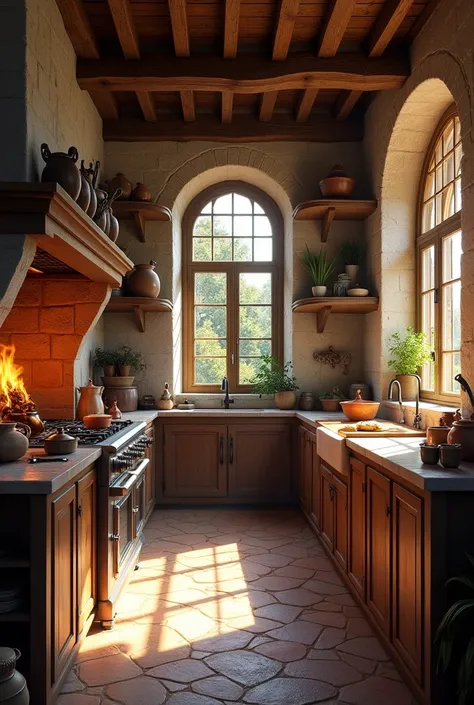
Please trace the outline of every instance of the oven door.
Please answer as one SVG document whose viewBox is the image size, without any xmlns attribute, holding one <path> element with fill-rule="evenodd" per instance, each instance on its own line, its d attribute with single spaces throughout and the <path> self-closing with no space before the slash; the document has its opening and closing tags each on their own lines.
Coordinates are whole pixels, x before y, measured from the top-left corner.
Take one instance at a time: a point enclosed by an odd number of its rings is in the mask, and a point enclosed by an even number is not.
<svg viewBox="0 0 474 705">
<path fill-rule="evenodd" d="M 116 578 L 123 564 L 126 560 L 129 552 L 132 548 L 138 535 L 137 529 L 142 529 L 136 521 L 140 514 L 139 498 L 143 493 L 143 485 L 146 467 L 149 461 L 145 458 L 139 465 L 136 470 L 124 473 L 109 489 L 110 496 L 118 499 L 112 503 L 113 549 L 113 574 Z M 140 513 L 143 517 L 143 508 Z"/>
</svg>

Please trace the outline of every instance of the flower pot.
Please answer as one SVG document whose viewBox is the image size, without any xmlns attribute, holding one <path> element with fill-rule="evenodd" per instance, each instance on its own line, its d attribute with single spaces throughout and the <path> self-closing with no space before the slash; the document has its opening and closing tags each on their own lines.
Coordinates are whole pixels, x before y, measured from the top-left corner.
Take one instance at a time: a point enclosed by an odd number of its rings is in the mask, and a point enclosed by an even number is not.
<svg viewBox="0 0 474 705">
<path fill-rule="evenodd" d="M 275 402 L 280 410 L 289 410 L 294 408 L 296 401 L 296 393 L 293 391 L 284 391 L 275 393 Z"/>
<path fill-rule="evenodd" d="M 130 376 L 131 365 L 120 365 L 118 366 L 119 370 L 119 376 L 123 377 L 127 377 Z"/>
<path fill-rule="evenodd" d="M 319 398 L 323 411 L 328 412 L 335 412 L 340 411 L 339 402 L 340 404 L 340 399 Z"/>
<path fill-rule="evenodd" d="M 401 388 L 402 401 L 412 401 L 416 399 L 417 395 L 417 381 L 416 377 L 409 375 L 400 375 L 396 374 L 396 379 L 400 382 Z M 397 392 L 397 401 L 398 399 L 398 390 Z"/>
<path fill-rule="evenodd" d="M 350 277 L 351 283 L 354 285 L 358 283 L 357 279 L 359 270 L 359 265 L 355 264 L 346 264 L 345 266 L 345 270 L 346 274 Z"/>
<path fill-rule="evenodd" d="M 103 366 L 104 374 L 105 377 L 114 377 L 115 375 L 115 365 L 113 364 L 108 364 L 110 365 L 105 365 Z"/>
<path fill-rule="evenodd" d="M 314 297 L 322 297 L 326 296 L 327 290 L 327 286 L 313 286 L 312 289 L 312 293 Z"/>
</svg>

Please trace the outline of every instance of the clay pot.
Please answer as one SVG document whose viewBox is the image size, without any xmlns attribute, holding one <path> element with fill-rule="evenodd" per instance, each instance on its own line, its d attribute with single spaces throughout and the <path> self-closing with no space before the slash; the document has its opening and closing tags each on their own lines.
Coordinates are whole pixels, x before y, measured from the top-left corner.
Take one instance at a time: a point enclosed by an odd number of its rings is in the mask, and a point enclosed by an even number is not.
<svg viewBox="0 0 474 705">
<path fill-rule="evenodd" d="M 424 464 L 436 465 L 439 461 L 440 450 L 438 445 L 431 445 L 427 443 L 420 443 L 420 451 L 421 459 Z"/>
<path fill-rule="evenodd" d="M 462 445 L 462 449 L 461 454 L 462 460 L 469 461 L 474 461 L 474 420 L 468 419 L 462 419 L 454 421 L 452 428 L 449 430 L 447 438 L 448 443 L 453 444 L 457 443 Z"/>
<path fill-rule="evenodd" d="M 123 413 L 136 411 L 138 406 L 138 392 L 136 387 L 106 387 L 104 393 L 104 399 L 109 400 L 116 399 L 118 406 Z"/>
<path fill-rule="evenodd" d="M 140 201 L 151 201 L 152 195 L 150 190 L 144 183 L 138 182 L 133 190 L 131 194 L 131 200 Z"/>
<path fill-rule="evenodd" d="M 322 297 L 326 296 L 327 292 L 327 286 L 313 286 L 312 289 L 312 293 L 314 297 Z"/>
<path fill-rule="evenodd" d="M 78 419 L 82 420 L 84 416 L 94 414 L 104 414 L 104 404 L 101 397 L 104 388 L 101 386 L 95 386 L 90 378 L 88 385 L 76 389 L 80 394 L 79 402 L 78 403 L 76 413 Z"/>
<path fill-rule="evenodd" d="M 63 428 L 58 428 L 56 432 L 46 438 L 44 442 L 45 452 L 49 455 L 61 455 L 70 454 L 76 451 L 78 446 L 78 439 L 64 432 Z"/>
<path fill-rule="evenodd" d="M 439 445 L 443 443 L 447 443 L 448 435 L 450 428 L 447 426 L 431 426 L 426 428 L 426 443 L 429 445 Z"/>
<path fill-rule="evenodd" d="M 118 198 L 120 200 L 129 200 L 132 193 L 132 182 L 128 180 L 122 172 L 118 172 L 114 178 L 109 182 L 109 193 L 111 194 L 117 189 L 121 189 L 122 193 Z"/>
<path fill-rule="evenodd" d="M 111 364 L 109 365 L 105 365 L 103 366 L 104 374 L 105 377 L 114 377 L 115 375 L 116 370 L 115 369 L 115 365 Z"/>
<path fill-rule="evenodd" d="M 458 416 L 459 410 L 454 411 L 445 411 L 440 418 L 439 422 L 440 426 L 446 426 L 451 427 L 456 419 L 457 421 L 460 416 Z"/>
<path fill-rule="evenodd" d="M 358 279 L 359 265 L 355 264 L 346 264 L 345 267 L 345 273 L 349 276 L 351 284 L 355 286 L 358 282 Z"/>
<path fill-rule="evenodd" d="M 323 411 L 328 412 L 336 412 L 340 411 L 339 404 L 340 400 L 338 399 L 319 398 Z"/>
<path fill-rule="evenodd" d="M 347 176 L 346 173 L 341 165 L 335 165 L 328 176 L 320 182 L 320 187 L 322 195 L 327 198 L 348 198 L 352 193 L 355 186 L 355 180 Z"/>
<path fill-rule="evenodd" d="M 301 410 L 311 411 L 313 407 L 314 399 L 312 392 L 301 392 L 299 400 L 299 406 Z"/>
<path fill-rule="evenodd" d="M 113 213 L 112 209 L 109 209 L 109 214 L 110 222 L 108 236 L 113 242 L 117 241 L 119 234 L 119 222 Z"/>
<path fill-rule="evenodd" d="M 152 298 L 156 298 L 159 296 L 161 285 L 158 274 L 154 271 L 157 263 L 151 260 L 149 264 L 137 264 L 130 274 L 127 280 L 127 288 L 132 296 L 136 296 Z"/>
<path fill-rule="evenodd" d="M 0 463 L 8 462 L 12 462 L 17 460 L 25 455 L 28 449 L 28 440 L 31 434 L 31 429 L 26 424 L 15 422 L 7 423 L 4 422 L 0 424 Z M 22 431 L 18 430 L 20 427 Z"/>
<path fill-rule="evenodd" d="M 41 155 L 46 164 L 41 177 L 42 182 L 56 182 L 76 201 L 79 195 L 81 188 L 81 176 L 76 164 L 78 157 L 78 153 L 76 148 L 72 146 L 69 149 L 67 154 L 60 152 L 51 153 L 47 144 L 43 143 L 41 146 Z"/>
<path fill-rule="evenodd" d="M 107 225 L 107 216 L 106 209 L 102 211 L 102 212 L 99 216 L 95 216 L 94 220 L 99 228 L 100 228 L 105 232 Z"/>
<path fill-rule="evenodd" d="M 119 365 L 119 375 L 122 377 L 130 377 L 131 365 Z"/>
<path fill-rule="evenodd" d="M 110 209 L 106 208 L 104 212 L 105 218 L 105 225 L 103 229 L 105 234 L 108 236 L 110 231 Z"/>
<path fill-rule="evenodd" d="M 462 446 L 458 444 L 451 444 L 447 443 L 440 445 L 440 459 L 441 465 L 445 468 L 458 468 L 461 461 L 462 453 Z"/>
<path fill-rule="evenodd" d="M 114 399 L 111 406 L 108 410 L 108 412 L 112 418 L 113 419 L 119 419 L 122 417 L 122 413 L 120 409 L 118 408 L 117 403 L 117 399 Z"/>
<path fill-rule="evenodd" d="M 369 401 L 362 399 L 360 389 L 356 392 L 356 398 L 351 401 L 340 401 L 339 403 L 346 417 L 352 421 L 364 421 L 374 419 L 380 406 L 379 402 Z"/>
<path fill-rule="evenodd" d="M 276 404 L 280 410 L 289 410 L 294 408 L 296 401 L 296 393 L 293 391 L 284 391 L 280 392 L 276 392 L 274 396 Z"/>
<path fill-rule="evenodd" d="M 21 655 L 20 650 L 7 647 L 0 647 L 0 703 L 7 705 L 28 705 L 30 701 L 29 693 L 26 681 L 23 675 L 16 670 L 16 663 Z"/>
<path fill-rule="evenodd" d="M 90 204 L 91 194 L 91 187 L 86 177 L 81 170 L 80 173 L 81 183 L 81 187 L 77 201 L 78 205 L 87 213 Z"/>
<path fill-rule="evenodd" d="M 82 420 L 84 424 L 87 429 L 94 429 L 107 428 L 111 425 L 112 417 L 110 414 L 97 413 L 99 414 L 93 414 L 85 415 Z"/>
</svg>

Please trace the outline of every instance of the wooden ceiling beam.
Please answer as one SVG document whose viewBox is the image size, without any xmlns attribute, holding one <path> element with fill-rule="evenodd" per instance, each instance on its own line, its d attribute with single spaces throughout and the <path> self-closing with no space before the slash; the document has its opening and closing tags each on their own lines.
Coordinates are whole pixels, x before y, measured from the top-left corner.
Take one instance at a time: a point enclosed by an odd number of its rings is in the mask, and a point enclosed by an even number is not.
<svg viewBox="0 0 474 705">
<path fill-rule="evenodd" d="M 99 113 L 103 120 L 107 120 L 118 121 L 119 117 L 119 112 L 116 99 L 113 93 L 102 91 L 90 91 L 90 95 Z"/>
<path fill-rule="evenodd" d="M 196 119 L 195 110 L 195 106 L 194 95 L 192 90 L 182 90 L 180 93 L 183 114 L 183 118 L 185 122 L 192 122 Z"/>
<path fill-rule="evenodd" d="M 335 56 L 341 43 L 356 4 L 356 0 L 332 0 L 327 14 L 325 18 L 319 40 L 318 52 L 318 56 L 327 58 Z"/>
<path fill-rule="evenodd" d="M 279 115 L 270 123 L 265 123 L 248 116 L 234 115 L 231 125 L 210 116 L 191 123 L 184 123 L 180 120 L 160 120 L 156 123 L 146 122 L 140 119 L 125 119 L 104 122 L 103 136 L 106 141 L 165 141 L 169 140 L 185 142 L 192 141 L 209 141 L 241 143 L 261 141 L 268 142 L 272 141 L 341 142 L 361 141 L 363 137 L 363 118 L 352 119 L 342 122 L 338 122 L 331 118 L 323 116 L 312 118 L 303 124 L 297 124 L 292 118 Z"/>
<path fill-rule="evenodd" d="M 226 0 L 225 5 L 224 47 L 223 52 L 224 59 L 234 59 L 237 55 L 239 26 L 240 4 L 240 0 Z"/>
<path fill-rule="evenodd" d="M 361 91 L 342 91 L 336 103 L 335 114 L 336 120 L 341 121 L 346 119 L 361 96 L 363 92 Z"/>
<path fill-rule="evenodd" d="M 230 124 L 232 122 L 233 104 L 233 93 L 223 92 L 221 95 L 221 119 L 222 123 L 226 124 Z"/>
<path fill-rule="evenodd" d="M 289 50 L 292 38 L 295 22 L 298 14 L 299 0 L 281 0 L 279 10 L 277 25 L 273 45 L 272 59 L 275 61 L 285 60 Z"/>
<path fill-rule="evenodd" d="M 100 54 L 82 0 L 57 0 L 57 4 L 61 14 L 67 32 L 75 51 L 77 57 L 89 59 L 99 59 Z"/>
<path fill-rule="evenodd" d="M 330 60 L 317 58 L 310 54 L 292 54 L 283 62 L 272 62 L 257 56 L 245 55 L 231 62 L 217 57 L 199 55 L 189 59 L 170 57 L 149 57 L 133 62 L 117 59 L 95 61 L 81 60 L 77 62 L 77 78 L 79 86 L 84 90 L 125 91 L 191 91 L 195 90 L 215 92 L 231 91 L 235 93 L 252 94 L 280 90 L 324 89 L 376 91 L 401 87 L 410 73 L 409 59 L 404 55 L 371 59 L 359 54 L 341 53 Z"/>
<path fill-rule="evenodd" d="M 268 92 L 265 92 L 262 96 L 260 107 L 259 116 L 259 120 L 262 122 L 268 122 L 272 120 L 275 105 L 278 95 L 278 91 L 272 91 Z"/>
<path fill-rule="evenodd" d="M 394 36 L 399 27 L 413 5 L 414 0 L 389 0 L 384 5 L 376 20 L 368 39 L 368 53 L 369 57 L 377 57 L 381 56 Z"/>
<path fill-rule="evenodd" d="M 296 122 L 303 123 L 307 121 L 308 119 L 318 94 L 318 89 L 306 89 L 303 93 L 299 101 L 296 112 Z"/>
<path fill-rule="evenodd" d="M 189 57 L 190 53 L 190 46 L 186 7 L 186 0 L 168 0 L 175 53 L 177 57 Z"/>
<path fill-rule="evenodd" d="M 140 59 L 140 54 L 139 43 L 131 10 L 129 0 L 108 0 L 108 4 L 123 53 L 126 59 Z"/>
<path fill-rule="evenodd" d="M 154 104 L 151 93 L 138 91 L 137 90 L 136 95 L 145 120 L 149 122 L 155 122 L 157 119 L 156 112 Z"/>
</svg>

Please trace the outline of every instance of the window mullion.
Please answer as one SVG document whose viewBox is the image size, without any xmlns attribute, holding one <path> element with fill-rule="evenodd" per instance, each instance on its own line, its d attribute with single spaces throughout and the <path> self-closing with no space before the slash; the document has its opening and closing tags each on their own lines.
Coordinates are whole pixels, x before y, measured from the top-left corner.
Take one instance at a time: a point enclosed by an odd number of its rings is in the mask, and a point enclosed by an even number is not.
<svg viewBox="0 0 474 705">
<path fill-rule="evenodd" d="M 435 285 L 436 289 L 435 300 L 435 388 L 435 394 L 439 397 L 442 392 L 442 366 L 443 362 L 442 357 L 442 330 L 443 322 L 442 299 L 442 239 L 440 234 L 437 234 L 435 242 Z"/>
<path fill-rule="evenodd" d="M 238 356 L 237 351 L 239 295 L 238 288 L 238 273 L 235 266 L 230 266 L 228 270 L 228 301 L 227 305 L 228 327 L 228 335 L 227 366 L 230 389 L 233 393 L 236 391 L 238 380 Z"/>
</svg>

